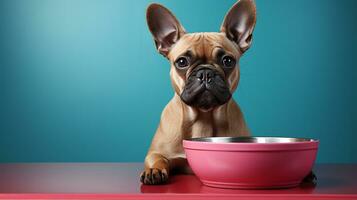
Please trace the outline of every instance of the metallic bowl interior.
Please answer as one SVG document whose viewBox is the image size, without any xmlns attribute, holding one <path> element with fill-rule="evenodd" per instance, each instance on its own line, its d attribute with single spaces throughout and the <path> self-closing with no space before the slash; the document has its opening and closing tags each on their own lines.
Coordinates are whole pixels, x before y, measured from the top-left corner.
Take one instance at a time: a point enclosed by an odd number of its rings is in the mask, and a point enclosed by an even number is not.
<svg viewBox="0 0 357 200">
<path fill-rule="evenodd" d="M 278 137 L 202 137 L 200 138 L 195 138 L 187 139 L 185 140 L 191 141 L 204 142 L 223 143 L 287 143 L 306 142 L 311 142 L 316 141 L 318 140 L 307 138 L 298 138 Z"/>
</svg>

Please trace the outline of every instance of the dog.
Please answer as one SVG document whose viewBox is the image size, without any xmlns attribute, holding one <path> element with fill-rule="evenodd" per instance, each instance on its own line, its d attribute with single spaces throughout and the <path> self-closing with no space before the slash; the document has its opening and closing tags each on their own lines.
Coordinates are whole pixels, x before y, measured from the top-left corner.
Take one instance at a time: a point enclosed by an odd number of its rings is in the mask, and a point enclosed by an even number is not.
<svg viewBox="0 0 357 200">
<path fill-rule="evenodd" d="M 171 65 L 170 74 L 172 86 L 175 92 L 173 97 L 163 110 L 160 122 L 145 159 L 144 171 L 140 174 L 140 179 L 143 184 L 162 184 L 168 181 L 169 177 L 172 173 L 181 171 L 185 173 L 191 172 L 186 160 L 182 144 L 183 139 L 200 137 L 223 136 L 250 136 L 249 131 L 240 108 L 232 97 L 232 93 L 236 90 L 240 79 L 239 58 L 248 50 L 252 43 L 252 35 L 256 21 L 256 7 L 253 0 L 240 0 L 232 6 L 225 16 L 219 32 L 186 33 L 184 28 L 170 10 L 159 4 L 150 4 L 147 9 L 146 17 L 148 26 L 154 40 L 158 52 L 168 59 Z"/>
</svg>

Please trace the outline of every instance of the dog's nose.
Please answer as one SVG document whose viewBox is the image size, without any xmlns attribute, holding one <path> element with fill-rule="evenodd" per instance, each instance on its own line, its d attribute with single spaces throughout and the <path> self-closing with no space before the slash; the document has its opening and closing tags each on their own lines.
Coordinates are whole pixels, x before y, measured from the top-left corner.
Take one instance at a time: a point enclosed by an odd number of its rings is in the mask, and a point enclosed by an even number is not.
<svg viewBox="0 0 357 200">
<path fill-rule="evenodd" d="M 214 72 L 210 69 L 199 69 L 201 70 L 197 71 L 196 77 L 200 80 L 205 82 L 210 83 L 212 80 L 214 76 Z"/>
</svg>

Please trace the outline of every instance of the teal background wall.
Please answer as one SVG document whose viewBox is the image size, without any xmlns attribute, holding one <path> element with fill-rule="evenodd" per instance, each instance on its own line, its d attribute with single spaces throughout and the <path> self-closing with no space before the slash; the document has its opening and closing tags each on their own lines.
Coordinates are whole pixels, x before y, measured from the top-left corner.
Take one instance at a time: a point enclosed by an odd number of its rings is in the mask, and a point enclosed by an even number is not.
<svg viewBox="0 0 357 200">
<path fill-rule="evenodd" d="M 142 161 L 159 121 L 160 113 L 173 94 L 170 83 L 168 62 L 157 53 L 145 22 L 145 9 L 150 1 L 80 0 L 57 0 L 51 1 L 29 0 L 1 0 L 0 5 L 0 162 L 74 161 L 78 162 L 93 161 Z M 357 144 L 357 96 L 356 12 L 357 0 L 305 0 L 293 1 L 277 0 L 271 1 L 257 0 L 258 18 L 252 48 L 241 58 L 241 79 L 239 87 L 234 96 L 241 106 L 253 135 L 272 135 L 319 138 L 321 142 L 317 162 L 337 162 L 342 163 L 357 162 Z M 223 17 L 234 1 L 191 0 L 170 1 L 159 1 L 172 10 L 189 32 L 206 31 L 218 31 Z"/>
</svg>

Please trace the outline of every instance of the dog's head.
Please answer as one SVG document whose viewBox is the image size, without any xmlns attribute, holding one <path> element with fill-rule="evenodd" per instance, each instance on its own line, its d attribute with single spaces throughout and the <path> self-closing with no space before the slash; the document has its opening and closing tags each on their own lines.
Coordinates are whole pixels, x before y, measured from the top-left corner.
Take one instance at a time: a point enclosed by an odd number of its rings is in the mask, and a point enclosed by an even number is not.
<svg viewBox="0 0 357 200">
<path fill-rule="evenodd" d="M 187 33 L 183 27 L 172 13 L 166 8 L 158 4 L 151 4 L 147 10 L 147 22 L 154 39 L 158 51 L 170 61 L 171 65 L 171 69 L 170 73 L 173 86 L 176 92 L 187 105 L 192 106 L 204 111 L 210 110 L 226 103 L 230 100 L 232 94 L 237 87 L 240 75 L 239 70 L 239 59 L 244 52 L 250 47 L 252 40 L 252 34 L 256 20 L 256 8 L 253 0 L 239 0 L 227 13 L 222 24 L 220 32 Z"/>
</svg>

